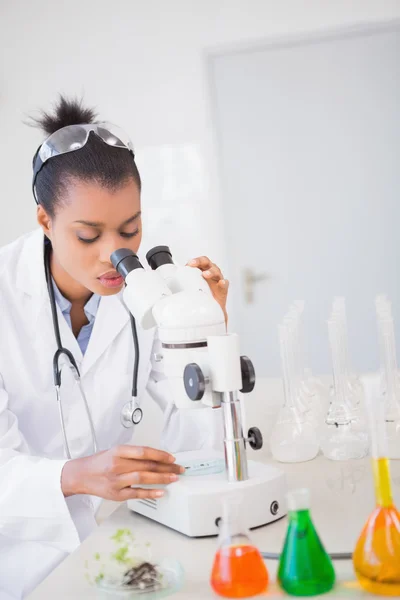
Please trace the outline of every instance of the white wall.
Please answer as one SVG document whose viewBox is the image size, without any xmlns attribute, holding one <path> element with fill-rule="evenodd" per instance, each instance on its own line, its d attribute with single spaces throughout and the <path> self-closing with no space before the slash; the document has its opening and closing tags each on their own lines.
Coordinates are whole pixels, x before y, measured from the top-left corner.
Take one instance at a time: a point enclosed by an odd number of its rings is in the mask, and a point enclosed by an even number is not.
<svg viewBox="0 0 400 600">
<path fill-rule="evenodd" d="M 226 224 L 234 234 L 227 239 L 228 257 L 233 285 L 242 285 L 244 269 L 250 267 L 257 273 L 267 272 L 267 280 L 256 286 L 254 301 L 246 304 L 243 292 L 235 294 L 236 322 L 231 310 L 231 325 L 240 335 L 242 351 L 253 359 L 258 376 L 278 376 L 281 370 L 277 328 L 292 301 L 300 298 L 305 302 L 304 329 L 309 364 L 318 374 L 331 371 L 331 358 L 326 320 L 330 314 L 333 296 L 343 295 L 346 299 L 352 364 L 359 371 L 374 369 L 379 365 L 374 300 L 377 293 L 387 293 L 393 303 L 397 339 L 400 340 L 400 280 L 398 276 L 400 257 L 398 239 L 400 176 L 398 157 L 400 153 L 400 24 L 387 28 L 372 26 L 345 34 L 309 36 L 305 39 L 293 41 L 215 57 L 213 61 L 213 76 Z M 243 235 L 246 243 L 238 244 Z"/>
<path fill-rule="evenodd" d="M 224 265 L 224 220 L 220 209 L 218 183 L 205 56 L 210 49 L 277 36 L 389 19 L 400 17 L 400 2 L 393 0 L 165 0 L 71 0 L 64 2 L 49 0 L 0 0 L 0 153 L 2 185 L 1 198 L 0 243 L 4 243 L 33 227 L 35 211 L 30 189 L 31 158 L 40 140 L 40 133 L 24 125 L 22 120 L 36 108 L 47 108 L 60 91 L 70 94 L 84 94 L 86 101 L 97 106 L 102 116 L 119 124 L 129 131 L 135 143 L 144 181 L 144 207 L 148 224 L 148 242 L 169 243 L 181 259 L 204 251 Z"/>
</svg>

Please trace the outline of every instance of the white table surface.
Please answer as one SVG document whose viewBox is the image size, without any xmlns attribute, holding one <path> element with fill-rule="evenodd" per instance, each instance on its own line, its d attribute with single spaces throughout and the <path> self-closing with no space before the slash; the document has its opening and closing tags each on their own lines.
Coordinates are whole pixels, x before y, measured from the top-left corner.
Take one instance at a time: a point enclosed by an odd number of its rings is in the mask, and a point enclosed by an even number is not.
<svg viewBox="0 0 400 600">
<path fill-rule="evenodd" d="M 189 600 L 216 598 L 209 585 L 209 576 L 216 548 L 216 538 L 191 539 L 132 512 L 123 504 L 114 513 L 29 596 L 29 600 L 64 599 L 92 599 L 98 597 L 96 590 L 85 579 L 85 560 L 92 560 L 95 553 L 106 549 L 109 538 L 120 528 L 129 527 L 138 542 L 150 543 L 155 553 L 162 556 L 168 555 L 179 560 L 185 569 L 185 585 L 172 598 Z M 331 462 L 320 456 L 314 460 L 306 463 L 280 465 L 287 474 L 289 487 L 309 487 L 312 495 L 312 516 L 325 546 L 331 552 L 352 551 L 361 529 L 374 506 L 374 500 L 370 460 L 342 462 Z M 335 561 L 338 582 L 334 590 L 325 596 L 333 598 L 365 598 L 370 595 L 361 590 L 355 580 L 351 561 Z M 251 538 L 261 551 L 280 552 L 287 526 L 287 518 L 251 532 Z M 278 588 L 275 582 L 277 562 L 267 561 L 271 581 L 267 594 L 259 597 L 280 598 L 284 595 Z M 392 461 L 392 475 L 396 504 L 400 506 L 400 461 Z M 259 455 L 260 459 L 268 462 L 265 456 Z"/>
</svg>

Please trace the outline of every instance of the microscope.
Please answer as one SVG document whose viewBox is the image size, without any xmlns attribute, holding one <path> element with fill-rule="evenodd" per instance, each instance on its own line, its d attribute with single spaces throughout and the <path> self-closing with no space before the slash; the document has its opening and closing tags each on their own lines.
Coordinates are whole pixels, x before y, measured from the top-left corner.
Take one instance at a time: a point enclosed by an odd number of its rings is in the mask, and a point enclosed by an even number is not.
<svg viewBox="0 0 400 600">
<path fill-rule="evenodd" d="M 262 436 L 259 428 L 251 427 L 246 436 L 243 431 L 240 395 L 251 392 L 255 384 L 255 372 L 249 357 L 240 355 L 238 335 L 227 333 L 223 311 L 214 298 L 199 269 L 175 264 L 168 246 L 157 246 L 147 253 L 146 258 L 150 268 L 145 270 L 136 255 L 128 249 L 117 250 L 111 257 L 114 267 L 125 278 L 123 301 L 140 327 L 147 329 L 157 327 L 161 350 L 153 358 L 153 364 L 160 378 L 164 378 L 177 408 L 181 410 L 198 410 L 207 407 L 222 410 L 224 437 L 223 442 L 224 452 L 208 449 L 175 454 L 177 463 L 185 466 L 186 471 L 174 485 L 166 487 L 166 494 L 159 499 L 141 499 L 128 501 L 128 507 L 134 511 L 191 537 L 217 535 L 221 512 L 221 498 L 226 494 L 238 493 L 241 497 L 242 508 L 248 516 L 250 529 L 275 521 L 286 514 L 285 498 L 286 484 L 284 473 L 277 468 L 247 459 L 246 445 L 256 450 L 262 448 Z"/>
</svg>

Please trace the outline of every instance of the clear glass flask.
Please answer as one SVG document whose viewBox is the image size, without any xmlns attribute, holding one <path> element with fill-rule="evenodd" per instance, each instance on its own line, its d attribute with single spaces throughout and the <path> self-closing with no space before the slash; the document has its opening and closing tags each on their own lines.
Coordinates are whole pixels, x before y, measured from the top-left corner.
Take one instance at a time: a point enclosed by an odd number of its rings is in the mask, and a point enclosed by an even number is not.
<svg viewBox="0 0 400 600">
<path fill-rule="evenodd" d="M 336 297 L 333 302 L 332 313 L 339 327 L 341 343 L 341 350 L 343 357 L 344 373 L 347 395 L 351 404 L 352 409 L 359 412 L 363 406 L 364 390 L 360 379 L 351 366 L 348 338 L 348 330 L 346 309 L 345 298 L 341 297 Z M 363 414 L 364 420 L 363 426 L 366 427 L 365 414 Z"/>
<path fill-rule="evenodd" d="M 372 445 L 372 464 L 376 501 L 376 506 L 367 521 L 360 535 L 353 553 L 353 564 L 356 575 L 362 587 L 369 592 L 378 595 L 400 597 L 400 514 L 393 501 L 388 454 L 387 432 L 385 424 L 385 405 L 380 394 L 379 386 L 370 385 L 367 389 L 368 397 L 367 401 Z"/>
<path fill-rule="evenodd" d="M 319 379 L 313 375 L 311 369 L 306 367 L 303 318 L 304 308 L 304 301 L 297 301 L 292 306 L 285 320 L 289 322 L 292 329 L 293 343 L 295 355 L 295 380 L 297 384 L 298 394 L 298 405 L 299 409 L 306 413 L 306 417 L 315 428 L 317 432 L 324 420 L 329 404 L 329 391 Z"/>
<path fill-rule="evenodd" d="M 316 457 L 319 451 L 319 446 L 315 423 L 310 419 L 302 398 L 299 393 L 299 381 L 296 372 L 296 361 L 295 346 L 290 326 L 286 324 L 279 326 L 279 335 L 284 387 L 284 403 L 279 412 L 277 420 L 273 427 L 270 439 L 270 449 L 275 460 L 282 462 L 302 462 L 310 460 Z"/>
<path fill-rule="evenodd" d="M 259 551 L 250 540 L 250 535 L 243 521 L 245 516 L 241 510 L 241 498 L 237 494 L 224 497 L 223 504 L 223 513 L 218 542 L 218 549 L 215 555 L 210 580 L 212 589 L 220 596 L 230 598 L 246 598 L 255 596 L 265 592 L 269 581 L 268 571 Z"/>
<path fill-rule="evenodd" d="M 335 583 L 335 573 L 332 562 L 323 545 L 313 523 L 310 512 L 310 497 L 307 489 L 299 489 L 288 494 L 288 517 L 289 523 L 278 569 L 278 580 L 281 587 L 289 594 L 297 596 L 312 596 L 325 593 L 331 590 Z"/>
<path fill-rule="evenodd" d="M 354 406 L 354 399 L 349 396 L 349 390 L 346 380 L 345 357 L 343 351 L 341 334 L 342 330 L 340 322 L 333 318 L 328 321 L 328 330 L 332 354 L 334 385 L 334 391 L 321 434 L 321 449 L 325 456 L 332 460 L 360 459 L 366 456 L 369 450 L 369 443 L 365 420 L 361 418 Z"/>
<path fill-rule="evenodd" d="M 376 299 L 376 306 L 379 346 L 381 358 L 382 388 L 382 395 L 385 406 L 385 421 L 388 440 L 388 458 L 396 459 L 400 459 L 400 382 L 398 373 L 394 325 L 390 302 L 385 298 L 381 296 Z"/>
</svg>

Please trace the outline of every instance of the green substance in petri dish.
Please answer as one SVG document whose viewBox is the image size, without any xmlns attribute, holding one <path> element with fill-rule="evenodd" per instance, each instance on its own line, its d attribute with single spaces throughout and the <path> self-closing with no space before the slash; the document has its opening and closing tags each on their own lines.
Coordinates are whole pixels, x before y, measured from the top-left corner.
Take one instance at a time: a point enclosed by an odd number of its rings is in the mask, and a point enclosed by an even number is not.
<svg viewBox="0 0 400 600">
<path fill-rule="evenodd" d="M 115 553 L 111 555 L 111 558 L 115 560 L 119 563 L 123 563 L 126 564 L 130 562 L 131 560 L 129 556 L 129 550 L 128 546 L 123 546 L 118 549 Z"/>
<path fill-rule="evenodd" d="M 325 593 L 331 590 L 335 582 L 335 571 L 330 558 L 325 550 L 312 521 L 309 510 L 292 511 L 288 512 L 289 523 L 283 550 L 281 554 L 278 571 L 278 580 L 282 588 L 289 594 L 297 596 L 312 596 Z"/>
<path fill-rule="evenodd" d="M 116 532 L 110 539 L 114 541 L 118 544 L 123 543 L 127 540 L 132 541 L 134 540 L 134 537 L 131 532 L 130 529 L 118 529 Z"/>
</svg>

